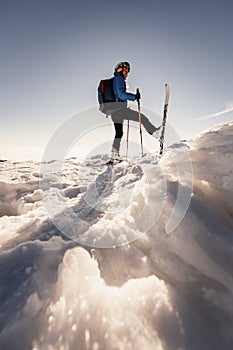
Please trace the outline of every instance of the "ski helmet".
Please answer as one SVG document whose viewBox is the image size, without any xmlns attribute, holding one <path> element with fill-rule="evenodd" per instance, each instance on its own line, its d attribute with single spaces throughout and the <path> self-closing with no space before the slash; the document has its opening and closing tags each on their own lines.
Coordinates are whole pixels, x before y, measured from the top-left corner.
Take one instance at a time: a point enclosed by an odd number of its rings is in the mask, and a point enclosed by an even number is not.
<svg viewBox="0 0 233 350">
<path fill-rule="evenodd" d="M 119 68 L 123 68 L 121 69 L 126 68 L 127 68 L 129 73 L 130 71 L 130 66 L 129 62 L 125 61 L 126 62 L 121 62 L 116 65 L 115 70 L 116 71 L 118 71 Z"/>
</svg>

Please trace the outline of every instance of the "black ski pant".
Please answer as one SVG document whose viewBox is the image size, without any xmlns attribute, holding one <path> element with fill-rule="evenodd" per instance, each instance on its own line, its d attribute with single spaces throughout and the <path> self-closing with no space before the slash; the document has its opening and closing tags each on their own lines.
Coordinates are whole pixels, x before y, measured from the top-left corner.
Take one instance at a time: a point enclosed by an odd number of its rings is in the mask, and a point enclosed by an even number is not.
<svg viewBox="0 0 233 350">
<path fill-rule="evenodd" d="M 115 130 L 115 136 L 112 147 L 113 148 L 118 152 L 119 152 L 121 140 L 123 135 L 123 121 L 125 120 L 129 120 L 137 122 L 139 121 L 139 118 L 138 111 L 133 110 L 128 108 L 124 108 L 114 112 L 111 116 L 112 120 L 114 124 Z M 156 128 L 149 120 L 145 115 L 141 113 L 141 120 L 142 124 L 148 133 L 152 135 L 156 130 Z"/>
</svg>

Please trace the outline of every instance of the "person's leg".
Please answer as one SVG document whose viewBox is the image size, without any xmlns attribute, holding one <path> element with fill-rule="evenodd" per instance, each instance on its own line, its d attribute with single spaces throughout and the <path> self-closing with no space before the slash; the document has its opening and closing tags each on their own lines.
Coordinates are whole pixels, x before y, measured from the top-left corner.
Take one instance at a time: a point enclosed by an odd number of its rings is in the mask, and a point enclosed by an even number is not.
<svg viewBox="0 0 233 350">
<path fill-rule="evenodd" d="M 119 152 L 121 140 L 123 135 L 123 120 L 126 108 L 122 109 L 121 109 L 115 112 L 111 115 L 111 118 L 114 124 L 115 130 L 115 136 L 112 147 L 112 158 L 119 156 Z"/>
<path fill-rule="evenodd" d="M 143 113 L 141 113 L 141 120 L 142 124 L 148 133 L 152 135 L 158 128 L 155 127 Z M 129 120 L 135 121 L 138 122 L 139 120 L 138 112 L 129 108 L 124 111 L 124 119 Z"/>
<path fill-rule="evenodd" d="M 115 137 L 112 148 L 112 151 L 115 150 L 115 152 L 119 154 L 120 145 L 122 136 L 123 136 L 123 120 L 131 120 L 136 122 L 140 121 L 139 120 L 138 112 L 134 110 L 128 108 L 124 108 L 120 110 L 113 113 L 111 117 L 115 127 Z M 161 126 L 157 127 L 156 128 L 142 112 L 141 114 L 141 120 L 142 124 L 148 133 L 159 139 Z"/>
<path fill-rule="evenodd" d="M 123 123 L 114 123 L 115 131 L 115 136 L 112 147 L 112 152 L 115 152 L 118 156 L 119 154 L 120 145 L 123 134 Z"/>
</svg>

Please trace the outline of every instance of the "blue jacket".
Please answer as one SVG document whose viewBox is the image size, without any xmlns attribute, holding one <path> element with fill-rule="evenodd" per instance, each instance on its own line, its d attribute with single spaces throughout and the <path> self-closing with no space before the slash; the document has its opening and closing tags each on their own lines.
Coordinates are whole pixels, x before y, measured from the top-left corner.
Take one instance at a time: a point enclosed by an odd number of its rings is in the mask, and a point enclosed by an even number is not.
<svg viewBox="0 0 233 350">
<path fill-rule="evenodd" d="M 116 98 L 116 102 L 125 102 L 127 105 L 127 100 L 135 101 L 135 94 L 126 92 L 126 83 L 124 77 L 120 74 L 122 73 L 114 72 L 114 78 L 113 82 L 114 92 Z"/>
</svg>

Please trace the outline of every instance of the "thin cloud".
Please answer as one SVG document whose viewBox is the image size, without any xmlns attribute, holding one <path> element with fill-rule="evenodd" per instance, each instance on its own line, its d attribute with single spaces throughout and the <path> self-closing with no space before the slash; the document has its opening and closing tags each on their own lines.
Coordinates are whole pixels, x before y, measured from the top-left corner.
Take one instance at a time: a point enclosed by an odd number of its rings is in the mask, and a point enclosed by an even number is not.
<svg viewBox="0 0 233 350">
<path fill-rule="evenodd" d="M 195 119 L 198 120 L 205 120 L 220 116 L 221 115 L 228 113 L 233 111 L 233 103 L 229 104 L 228 105 L 224 110 L 223 110 L 219 112 L 215 113 L 202 117 Z"/>
</svg>

